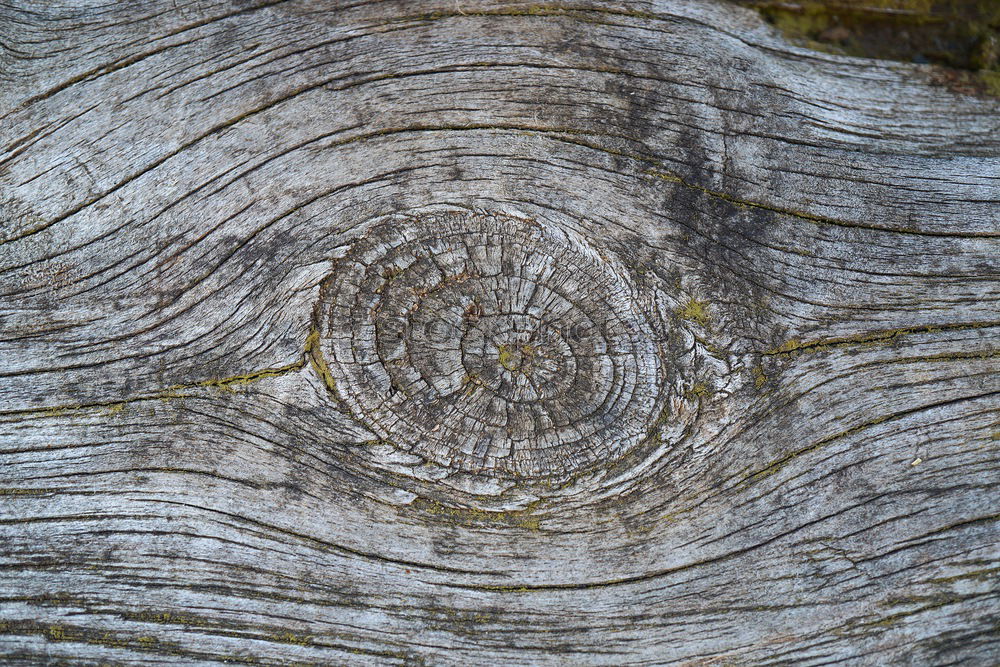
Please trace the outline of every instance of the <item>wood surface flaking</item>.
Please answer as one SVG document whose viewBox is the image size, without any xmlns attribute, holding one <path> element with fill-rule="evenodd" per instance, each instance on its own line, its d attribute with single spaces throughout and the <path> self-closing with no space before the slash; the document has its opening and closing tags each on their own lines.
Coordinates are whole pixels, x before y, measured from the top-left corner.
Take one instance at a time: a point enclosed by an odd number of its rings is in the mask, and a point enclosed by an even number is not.
<svg viewBox="0 0 1000 667">
<path fill-rule="evenodd" d="M 18 0 L 0 8 L 0 662 L 7 664 L 594 664 L 994 664 L 1000 661 L 1000 500 L 995 492 L 1000 449 L 1000 101 L 941 87 L 932 67 L 815 53 L 788 43 L 752 11 L 712 0 L 620 2 L 309 1 L 64 3 Z M 330 323 L 329 305 L 384 296 L 389 318 L 394 289 L 422 288 L 414 274 L 371 275 L 372 294 L 347 282 L 367 272 L 344 269 L 395 220 L 402 228 L 447 210 L 476 238 L 488 218 L 509 221 L 513 237 L 563 239 L 588 289 L 571 296 L 592 311 L 642 314 L 610 347 L 660 360 L 652 379 L 606 382 L 649 403 L 648 413 L 605 410 L 610 441 L 580 441 L 602 455 L 505 467 L 501 459 L 451 459 L 430 426 L 403 434 L 357 412 L 371 401 L 356 369 L 332 354 L 333 340 L 358 348 L 354 331 Z M 491 366 L 497 374 L 535 371 L 524 350 L 500 340 Z M 443 341 L 415 364 L 444 368 L 456 346 Z M 492 312 L 463 301 L 455 321 L 467 328 Z M 544 438 L 538 425 L 519 432 L 527 446 Z M 434 244 L 430 237 L 408 247 L 418 256 Z"/>
</svg>

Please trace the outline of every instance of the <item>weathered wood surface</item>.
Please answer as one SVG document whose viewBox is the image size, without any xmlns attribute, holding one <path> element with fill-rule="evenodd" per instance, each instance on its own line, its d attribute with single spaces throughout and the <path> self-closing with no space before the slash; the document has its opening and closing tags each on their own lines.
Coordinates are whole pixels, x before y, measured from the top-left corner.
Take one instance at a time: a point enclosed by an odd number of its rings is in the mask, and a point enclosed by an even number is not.
<svg viewBox="0 0 1000 667">
<path fill-rule="evenodd" d="M 450 1 L 49 3 L 14 0 L 0 6 L 0 650 L 4 664 L 241 662 L 255 664 L 994 664 L 1000 660 L 1000 495 L 1000 102 L 936 87 L 932 68 L 812 53 L 786 44 L 751 11 L 706 0 L 536 4 Z M 393 342 L 410 345 L 397 362 L 457 405 L 490 388 L 506 401 L 552 390 L 552 425 L 524 419 L 531 405 L 493 416 L 491 448 L 478 449 L 441 405 L 421 413 L 421 397 L 378 393 Z M 572 275 L 580 282 L 565 294 L 564 323 L 604 322 L 597 339 L 545 329 L 533 343 L 485 326 L 505 305 L 516 320 L 530 308 L 515 298 L 527 285 L 556 289 Z M 495 359 L 444 335 L 424 349 L 412 321 L 433 321 L 437 297 L 442 320 L 497 346 Z M 512 265 L 494 266 L 477 248 L 493 224 L 529 246 Z M 470 231 L 458 251 L 434 245 L 416 231 L 443 217 Z M 352 299 L 375 304 L 346 324 L 336 316 Z M 633 401 L 582 406 L 599 390 Z M 357 259 L 366 243 L 385 283 Z M 409 267 L 440 262 L 437 283 Z M 506 371 L 555 383 L 500 382 Z M 392 226 L 419 239 L 389 242 Z M 558 384 L 576 363 L 574 390 Z M 403 268 L 385 269 L 393 246 Z M 354 361 L 352 346 L 378 355 Z"/>
</svg>

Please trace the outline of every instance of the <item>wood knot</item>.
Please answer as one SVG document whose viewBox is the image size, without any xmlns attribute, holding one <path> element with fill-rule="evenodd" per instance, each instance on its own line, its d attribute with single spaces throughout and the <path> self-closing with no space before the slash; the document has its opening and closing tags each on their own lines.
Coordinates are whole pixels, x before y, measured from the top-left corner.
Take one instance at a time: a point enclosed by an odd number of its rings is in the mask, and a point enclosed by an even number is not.
<svg viewBox="0 0 1000 667">
<path fill-rule="evenodd" d="M 384 440 L 451 470 L 502 477 L 525 478 L 561 475 L 618 458 L 643 439 L 662 407 L 665 370 L 651 327 L 625 271 L 571 233 L 512 216 L 451 210 L 415 216 L 396 216 L 376 223 L 348 249 L 320 290 L 320 346 L 344 403 L 357 419 Z"/>
</svg>

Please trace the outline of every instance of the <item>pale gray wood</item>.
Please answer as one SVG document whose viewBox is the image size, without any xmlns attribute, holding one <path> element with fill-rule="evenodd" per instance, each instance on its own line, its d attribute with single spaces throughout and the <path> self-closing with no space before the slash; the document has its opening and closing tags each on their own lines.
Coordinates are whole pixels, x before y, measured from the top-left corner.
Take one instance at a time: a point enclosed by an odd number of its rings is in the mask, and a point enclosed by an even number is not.
<svg viewBox="0 0 1000 667">
<path fill-rule="evenodd" d="M 0 653 L 5 663 L 500 664 L 994 664 L 1000 661 L 997 521 L 1000 516 L 1000 101 L 959 95 L 935 84 L 931 67 L 818 54 L 787 44 L 748 10 L 709 0 L 540 4 L 448 1 L 51 3 L 17 0 L 0 7 Z M 497 215 L 546 230 L 585 268 L 576 302 L 601 301 L 597 313 L 637 312 L 636 341 L 655 340 L 661 371 L 617 385 L 655 406 L 655 415 L 612 410 L 601 462 L 583 456 L 546 468 L 443 462 L 436 432 L 409 449 L 351 410 L 368 400 L 330 348 L 339 331 L 323 315 L 359 240 L 386 220 L 453 214 L 479 230 L 478 216 Z M 415 362 L 455 370 L 442 342 Z"/>
</svg>

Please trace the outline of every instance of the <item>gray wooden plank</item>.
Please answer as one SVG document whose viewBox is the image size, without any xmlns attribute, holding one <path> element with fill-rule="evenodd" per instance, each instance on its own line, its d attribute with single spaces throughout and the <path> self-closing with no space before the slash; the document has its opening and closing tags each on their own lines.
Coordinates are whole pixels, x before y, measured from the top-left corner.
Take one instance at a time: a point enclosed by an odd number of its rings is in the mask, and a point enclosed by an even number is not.
<svg viewBox="0 0 1000 667">
<path fill-rule="evenodd" d="M 787 44 L 747 10 L 716 2 L 574 3 L 278 2 L 261 3 L 10 4 L 0 13 L 0 523 L 0 654 L 10 664 L 340 664 L 990 664 L 998 660 L 998 507 L 1000 232 L 1000 103 L 932 86 L 933 68 L 813 53 Z M 456 361 L 472 344 L 390 331 L 393 322 L 452 320 L 490 340 L 521 327 L 516 317 L 492 334 L 479 319 L 538 302 L 558 313 L 539 286 L 565 291 L 568 319 L 604 321 L 603 342 L 552 333 L 539 339 L 574 352 L 543 362 L 581 379 L 551 404 L 548 418 L 567 422 L 551 433 L 518 412 L 463 398 L 476 418 L 511 420 L 490 445 L 393 420 L 415 405 L 364 384 L 386 370 L 393 341 L 413 346 L 410 375 L 446 393 L 464 364 L 492 373 L 506 399 L 529 392 L 528 375 L 545 368 L 531 341 L 502 342 L 497 354 Z M 444 216 L 471 232 L 464 250 L 428 240 L 382 242 Z M 489 215 L 499 216 L 512 269 L 476 253 Z M 333 303 L 380 306 L 337 320 Z M 365 247 L 374 270 L 348 269 Z M 530 255 L 513 251 L 515 238 L 535 249 Z"/>
</svg>

